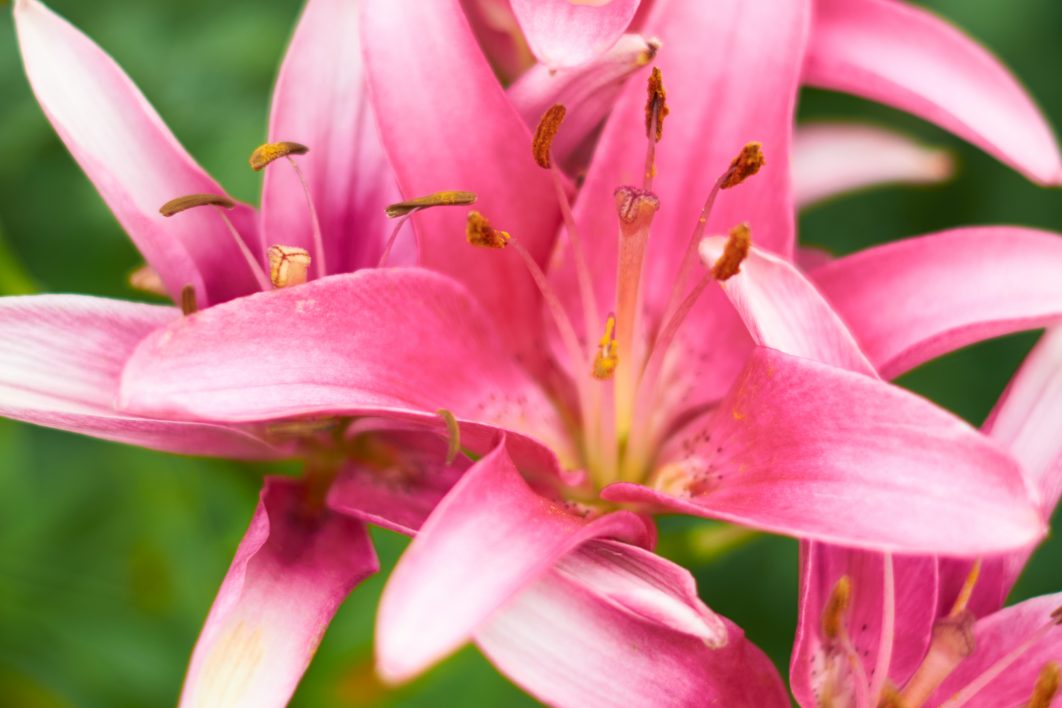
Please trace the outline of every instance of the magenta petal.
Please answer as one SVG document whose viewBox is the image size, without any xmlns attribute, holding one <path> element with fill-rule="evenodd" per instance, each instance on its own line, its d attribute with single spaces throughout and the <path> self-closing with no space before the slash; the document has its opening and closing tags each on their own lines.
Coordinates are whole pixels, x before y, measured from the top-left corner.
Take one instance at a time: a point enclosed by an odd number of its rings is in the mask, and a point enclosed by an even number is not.
<svg viewBox="0 0 1062 708">
<path fill-rule="evenodd" d="M 615 600 L 621 590 L 626 597 L 641 597 L 656 604 L 681 608 L 697 617 L 708 611 L 698 600 L 689 572 L 647 551 L 617 542 L 591 541 L 569 555 L 497 613 L 476 634 L 477 643 L 496 666 L 512 680 L 546 704 L 588 706 L 649 705 L 788 706 L 785 690 L 770 660 L 731 623 L 712 614 L 712 642 L 676 623 L 662 622 L 659 614 L 633 612 Z M 601 583 L 603 573 L 613 582 Z"/>
<path fill-rule="evenodd" d="M 812 85 L 849 92 L 908 111 L 933 122 L 971 142 L 1035 180 L 1049 185 L 1062 181 L 1062 164 L 1052 132 L 1038 109 L 1014 77 L 987 51 L 949 24 L 926 11 L 905 3 L 886 0 L 818 0 L 804 71 L 805 80 Z"/>
<path fill-rule="evenodd" d="M 486 55 L 491 66 L 504 83 L 508 84 L 518 77 L 534 63 L 534 57 L 529 48 L 509 3 L 496 0 L 460 0 L 472 30 L 478 43 Z"/>
<path fill-rule="evenodd" d="M 0 298 L 0 390 L 0 416 L 106 439 L 177 453 L 256 459 L 280 456 L 282 452 L 240 429 L 204 423 L 148 419 L 120 413 L 114 408 L 120 374 L 127 357 L 142 339 L 180 316 L 174 308 L 74 295 L 44 295 Z"/>
<path fill-rule="evenodd" d="M 399 199 L 395 179 L 387 161 L 366 91 L 358 32 L 358 6 L 347 0 L 310 0 L 306 5 L 286 55 L 274 92 L 269 134 L 271 141 L 294 141 L 310 146 L 307 154 L 296 159 L 310 186 L 321 227 L 329 272 L 346 272 L 378 263 L 389 229 L 384 208 Z M 266 170 L 263 189 L 262 210 L 264 246 L 280 244 L 305 248 L 315 255 L 310 214 L 297 175 L 289 165 L 279 163 Z"/>
<path fill-rule="evenodd" d="M 975 694 L 970 706 L 1001 706 L 1026 705 L 1041 668 L 1048 662 L 1058 663 L 1062 657 L 1062 627 L 1052 626 L 1044 632 L 1045 626 L 1052 621 L 1050 615 L 1062 606 L 1062 592 L 1051 595 L 1037 597 L 1004 609 L 977 622 L 974 628 L 975 649 L 972 655 L 965 659 L 929 700 L 928 705 L 939 705 L 980 676 L 996 663 L 1025 642 L 1043 633 L 1042 638 L 996 678 Z M 1057 705 L 1060 697 L 1056 696 L 1051 705 Z"/>
<path fill-rule="evenodd" d="M 512 8 L 534 54 L 542 63 L 554 69 L 578 66 L 592 60 L 613 46 L 628 26 L 640 4 L 640 0 L 529 0 L 512 0 Z"/>
<path fill-rule="evenodd" d="M 590 521 L 535 493 L 519 475 L 503 444 L 473 465 L 430 516 L 393 571 L 381 599 L 377 627 L 377 665 L 380 675 L 390 682 L 407 680 L 462 645 L 495 611 L 548 570 L 563 556 L 589 539 L 608 537 L 643 543 L 647 540 L 645 523 L 631 512 L 616 512 Z"/>
<path fill-rule="evenodd" d="M 837 260 L 811 273 L 813 280 L 849 326 L 865 352 L 884 377 L 893 378 L 937 356 L 981 340 L 1062 320 L 1062 289 L 1058 286 L 1062 263 L 1062 239 L 1057 234 L 1016 227 L 973 227 L 953 230 L 878 246 Z"/>
<path fill-rule="evenodd" d="M 238 549 L 197 642 L 181 697 L 181 706 L 244 706 L 251 708 L 286 705 L 301 678 L 337 608 L 356 585 L 379 569 L 377 560 L 364 526 L 358 521 L 325 510 L 313 509 L 300 482 L 268 477 L 252 522 Z"/>
<path fill-rule="evenodd" d="M 812 123 L 799 126 L 794 133 L 791 169 L 796 205 L 802 207 L 847 192 L 887 184 L 926 184 L 942 181 L 951 176 L 953 169 L 952 160 L 946 151 L 925 146 L 901 134 L 875 126 L 846 123 Z"/>
<path fill-rule="evenodd" d="M 413 197 L 444 190 L 467 190 L 479 195 L 475 208 L 499 228 L 512 233 L 541 265 L 549 254 L 560 218 L 551 178 L 532 158 L 530 131 L 513 108 L 474 40 L 457 0 L 441 0 L 426 4 L 417 0 L 369 0 L 362 4 L 362 38 L 366 59 L 366 71 L 383 139 L 404 196 Z M 463 238 L 467 208 L 435 208 L 415 217 L 422 265 L 457 277 L 478 297 L 510 339 L 525 348 L 534 348 L 533 329 L 525 324 L 539 317 L 538 294 L 522 260 L 511 248 L 503 252 L 470 248 Z M 431 120 L 425 120 L 424 106 L 430 106 Z"/>
<path fill-rule="evenodd" d="M 972 556 L 1025 548 L 1043 536 L 1044 527 L 1015 462 L 983 436 L 958 419 L 913 394 L 866 376 L 759 347 L 729 394 L 714 411 L 689 425 L 673 444 L 668 475 L 660 481 L 662 492 L 626 483 L 605 488 L 603 496 L 614 501 L 645 502 L 676 511 L 715 518 L 798 537 L 873 550 Z"/>
<path fill-rule="evenodd" d="M 88 38 L 36 0 L 18 0 L 14 13 L 25 69 L 38 100 L 59 135 L 150 265 L 158 272 L 172 297 L 177 299 L 184 285 L 194 285 L 201 306 L 256 290 L 258 286 L 219 216 L 211 209 L 196 209 L 168 219 L 159 214 L 159 208 L 173 198 L 195 193 L 225 194 L 221 187 L 201 169 L 174 138 L 152 107 L 116 63 Z M 229 213 L 253 252 L 259 248 L 252 209 L 241 205 Z"/>
</svg>

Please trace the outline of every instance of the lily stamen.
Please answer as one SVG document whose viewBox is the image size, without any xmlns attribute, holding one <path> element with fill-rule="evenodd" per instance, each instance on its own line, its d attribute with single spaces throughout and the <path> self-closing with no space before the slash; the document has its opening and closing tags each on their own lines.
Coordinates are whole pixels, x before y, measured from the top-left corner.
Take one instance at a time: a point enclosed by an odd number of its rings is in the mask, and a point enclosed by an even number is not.
<svg viewBox="0 0 1062 708">
<path fill-rule="evenodd" d="M 663 85 L 661 70 L 657 67 L 653 67 L 647 85 L 647 100 L 645 110 L 645 118 L 647 141 L 647 150 L 643 186 L 646 191 L 650 190 L 656 173 L 655 160 L 656 145 L 662 138 L 664 120 L 670 111 L 666 101 L 666 91 Z"/>
<path fill-rule="evenodd" d="M 189 284 L 184 286 L 181 291 L 180 300 L 181 311 L 184 316 L 192 315 L 198 311 L 198 307 L 195 287 Z"/>
<path fill-rule="evenodd" d="M 283 288 L 305 283 L 307 279 L 307 272 L 312 258 L 306 250 L 298 247 L 275 245 L 269 248 L 267 253 L 270 265 L 270 278 L 273 286 L 277 288 Z"/>
<path fill-rule="evenodd" d="M 139 291 L 161 296 L 167 296 L 167 290 L 161 278 L 156 270 L 148 265 L 143 265 L 129 274 L 128 278 L 128 282 L 131 287 Z"/>
<path fill-rule="evenodd" d="M 825 639 L 825 647 L 827 654 L 826 678 L 822 690 L 823 696 L 831 696 L 847 683 L 839 673 L 846 667 L 852 672 L 856 694 L 856 705 L 866 705 L 865 693 L 868 682 L 861 660 L 852 643 L 847 630 L 846 614 L 851 603 L 852 587 L 851 579 L 846 575 L 840 577 L 833 588 L 823 611 L 822 622 L 822 633 Z M 837 664 L 836 659 L 843 659 L 843 663 Z"/>
<path fill-rule="evenodd" d="M 377 265 L 378 269 L 384 267 L 388 259 L 398 235 L 404 226 L 411 218 L 415 214 L 425 209 L 437 206 L 461 206 L 474 204 L 478 196 L 472 192 L 456 190 L 437 192 L 424 196 L 401 201 L 387 206 L 385 212 L 389 218 L 401 217 L 395 225 L 388 238 Z"/>
<path fill-rule="evenodd" d="M 1060 688 L 1060 669 L 1058 664 L 1052 661 L 1045 664 L 1040 671 L 1028 704 L 1028 708 L 1050 708 L 1051 703 Z"/>
<path fill-rule="evenodd" d="M 593 376 L 598 379 L 605 380 L 611 377 L 618 363 L 618 358 L 615 334 L 616 317 L 611 312 L 606 321 L 604 333 L 599 342 L 598 351 L 595 357 L 593 367 Z"/>
</svg>

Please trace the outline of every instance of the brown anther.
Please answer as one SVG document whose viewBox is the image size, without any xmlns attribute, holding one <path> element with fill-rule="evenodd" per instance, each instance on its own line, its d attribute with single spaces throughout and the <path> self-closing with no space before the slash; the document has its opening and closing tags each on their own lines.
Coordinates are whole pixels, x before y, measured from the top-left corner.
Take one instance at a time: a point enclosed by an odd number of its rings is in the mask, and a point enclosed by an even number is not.
<svg viewBox="0 0 1062 708">
<path fill-rule="evenodd" d="M 751 232 L 748 223 L 742 223 L 732 228 L 723 253 L 713 264 L 711 272 L 713 277 L 719 281 L 724 281 L 739 273 L 741 264 L 747 256 L 751 245 Z"/>
<path fill-rule="evenodd" d="M 184 286 L 181 291 L 180 300 L 180 305 L 183 315 L 188 316 L 197 312 L 198 308 L 195 289 L 194 286 L 189 284 Z"/>
<path fill-rule="evenodd" d="M 453 413 L 446 409 L 437 409 L 436 414 L 443 418 L 446 425 L 448 436 L 448 448 L 445 463 L 451 465 L 460 451 L 460 427 Z"/>
<path fill-rule="evenodd" d="M 617 212 L 621 221 L 626 224 L 633 224 L 641 219 L 650 218 L 656 213 L 660 205 L 659 198 L 651 192 L 628 186 L 616 188 L 614 195 L 616 200 Z"/>
<path fill-rule="evenodd" d="M 607 318 L 604 333 L 599 342 L 598 350 L 593 363 L 593 376 L 600 380 L 607 380 L 612 376 L 618 364 L 617 344 L 615 337 L 615 329 L 616 319 L 614 314 L 610 313 Z"/>
<path fill-rule="evenodd" d="M 741 152 L 734 158 L 725 175 L 720 186 L 721 189 L 728 189 L 738 185 L 758 172 L 765 163 L 761 142 L 750 142 L 744 146 Z"/>
<path fill-rule="evenodd" d="M 1049 708 L 1060 687 L 1060 668 L 1056 662 L 1048 661 L 1042 668 L 1035 683 L 1032 694 L 1028 703 L 1028 708 Z"/>
<path fill-rule="evenodd" d="M 311 262 L 311 255 L 303 248 L 281 245 L 273 245 L 268 249 L 267 254 L 270 267 L 270 280 L 274 287 L 281 288 L 302 284 L 306 282 L 308 269 Z"/>
<path fill-rule="evenodd" d="M 552 163 L 550 152 L 552 142 L 558 131 L 566 115 L 566 107 L 557 103 L 547 110 L 539 120 L 533 140 L 532 151 L 535 162 L 541 167 L 547 169 L 551 167 Z"/>
<path fill-rule="evenodd" d="M 483 215 L 474 210 L 469 212 L 466 227 L 466 238 L 472 246 L 496 249 L 504 248 L 511 238 L 508 232 L 494 229 Z"/>
<path fill-rule="evenodd" d="M 191 194 L 170 200 L 160 207 L 159 212 L 166 218 L 189 209 L 204 206 L 215 206 L 230 209 L 236 206 L 235 202 L 223 195 L 211 194 Z"/>
<path fill-rule="evenodd" d="M 308 147 L 298 143 L 287 141 L 262 144 L 253 151 L 249 159 L 250 166 L 256 171 L 261 170 L 277 159 L 291 155 L 302 155 L 309 151 Z"/>
<path fill-rule="evenodd" d="M 831 641 L 838 639 L 844 631 L 844 615 L 850 603 L 851 595 L 851 579 L 845 574 L 837 581 L 832 590 L 823 613 L 822 626 L 824 636 Z"/>
<path fill-rule="evenodd" d="M 662 137 L 664 119 L 670 112 L 666 102 L 666 91 L 663 85 L 661 72 L 658 67 L 654 67 L 648 80 L 647 87 L 647 100 L 645 110 L 646 136 L 659 143 Z"/>
<path fill-rule="evenodd" d="M 385 211 L 389 218 L 404 216 L 416 210 L 437 206 L 471 205 L 477 201 L 477 194 L 466 191 L 441 191 L 435 193 L 395 203 L 386 207 Z"/>
<path fill-rule="evenodd" d="M 151 266 L 145 265 L 138 268 L 128 275 L 128 282 L 131 287 L 140 291 L 162 296 L 166 296 L 167 292 L 166 288 L 159 274 Z"/>
</svg>

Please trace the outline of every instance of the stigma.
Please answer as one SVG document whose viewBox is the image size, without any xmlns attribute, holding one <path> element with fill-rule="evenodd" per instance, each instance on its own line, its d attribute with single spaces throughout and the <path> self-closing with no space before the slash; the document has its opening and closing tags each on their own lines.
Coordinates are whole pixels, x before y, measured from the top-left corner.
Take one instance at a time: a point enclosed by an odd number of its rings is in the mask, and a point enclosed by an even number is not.
<svg viewBox="0 0 1062 708">
<path fill-rule="evenodd" d="M 512 236 L 507 232 L 493 228 L 488 220 L 481 214 L 474 210 L 469 212 L 466 227 L 466 238 L 471 245 L 484 248 L 499 249 L 506 247 Z"/>
<path fill-rule="evenodd" d="M 305 154 L 309 151 L 308 147 L 299 143 L 287 141 L 268 143 L 259 146 L 252 153 L 249 159 L 249 163 L 253 170 L 260 171 L 275 160 L 292 155 L 300 155 Z"/>
<path fill-rule="evenodd" d="M 614 314 L 610 313 L 606 321 L 604 333 L 598 344 L 598 350 L 593 363 L 593 376 L 600 380 L 606 380 L 612 377 L 618 362 L 617 343 L 615 337 L 615 331 L 616 319 Z"/>
</svg>

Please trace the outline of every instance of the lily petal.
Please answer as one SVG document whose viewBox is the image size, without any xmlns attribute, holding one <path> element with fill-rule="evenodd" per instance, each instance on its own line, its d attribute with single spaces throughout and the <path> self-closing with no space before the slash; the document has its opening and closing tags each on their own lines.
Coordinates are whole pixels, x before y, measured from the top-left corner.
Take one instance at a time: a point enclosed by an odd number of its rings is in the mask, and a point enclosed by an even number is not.
<svg viewBox="0 0 1062 708">
<path fill-rule="evenodd" d="M 803 207 L 848 192 L 888 184 L 930 184 L 948 179 L 953 173 L 952 159 L 947 151 L 925 146 L 899 133 L 874 126 L 848 123 L 812 123 L 799 126 L 794 133 L 791 166 L 796 206 Z"/>
<path fill-rule="evenodd" d="M 378 570 L 378 563 L 366 530 L 360 522 L 325 510 L 312 510 L 303 485 L 290 479 L 268 477 L 251 524 L 238 549 L 196 645 L 180 700 L 180 706 L 244 706 L 251 708 L 286 705 L 313 656 L 329 622 L 343 600 L 361 581 Z"/>
<path fill-rule="evenodd" d="M 496 74 L 507 84 L 523 74 L 535 61 L 509 3 L 495 0 L 460 0 L 477 41 L 483 50 Z"/>
<path fill-rule="evenodd" d="M 785 690 L 771 662 L 733 623 L 713 615 L 712 645 L 695 633 L 681 630 L 689 624 L 669 627 L 614 603 L 616 592 L 658 601 L 679 600 L 673 606 L 701 617 L 706 610 L 697 598 L 689 572 L 642 549 L 616 542 L 592 541 L 573 552 L 501 610 L 476 635 L 476 641 L 493 663 L 512 680 L 546 704 L 592 706 L 637 705 L 727 705 L 788 706 Z M 604 570 L 613 582 L 610 593 L 601 591 L 600 574 Z"/>
<path fill-rule="evenodd" d="M 76 295 L 44 295 L 0 298 L 0 396 L 0 416 L 110 440 L 177 453 L 255 459 L 282 456 L 282 452 L 240 429 L 204 423 L 149 419 L 119 413 L 114 406 L 121 370 L 128 356 L 143 338 L 181 316 L 172 308 Z"/>
<path fill-rule="evenodd" d="M 812 279 L 850 327 L 866 354 L 885 378 L 893 378 L 937 356 L 980 340 L 1026 329 L 1032 329 L 1062 320 L 1062 288 L 1058 286 L 1062 263 L 1062 239 L 1058 234 L 1016 227 L 972 227 L 948 231 L 882 245 L 837 260 L 812 272 Z"/>
<path fill-rule="evenodd" d="M 381 676 L 392 683 L 407 680 L 459 647 L 499 608 L 549 570 L 560 558 L 590 539 L 608 537 L 643 543 L 647 540 L 645 523 L 631 512 L 616 512 L 590 521 L 535 493 L 522 478 L 509 457 L 504 443 L 472 466 L 430 516 L 393 571 L 381 599 L 377 627 L 377 667 Z"/>
<path fill-rule="evenodd" d="M 404 194 L 411 197 L 446 190 L 462 189 L 478 194 L 477 209 L 499 228 L 512 233 L 541 265 L 551 250 L 560 215 L 550 175 L 534 164 L 531 133 L 516 113 L 475 42 L 457 0 L 443 0 L 426 4 L 416 0 L 367 0 L 362 5 L 361 36 L 366 58 L 366 71 L 384 143 Z M 526 323 L 539 317 L 539 296 L 525 265 L 513 250 L 473 250 L 463 239 L 467 211 L 452 208 L 430 210 L 415 217 L 422 265 L 457 277 L 476 295 L 511 341 L 521 350 L 534 350 L 539 346 Z M 423 106 L 431 106 L 435 120 L 424 120 Z"/>
<path fill-rule="evenodd" d="M 512 0 L 512 9 L 535 56 L 543 63 L 553 69 L 573 67 L 589 62 L 612 47 L 629 25 L 641 0 Z"/>
<path fill-rule="evenodd" d="M 664 509 L 719 519 L 789 535 L 870 550 L 972 556 L 1025 548 L 1043 536 L 1044 524 L 1030 499 L 1015 462 L 987 439 L 955 417 L 912 394 L 869 377 L 759 347 L 731 391 L 715 410 L 692 423 L 662 454 L 666 465 L 655 490 L 632 484 L 615 484 L 601 494 L 612 501 L 643 502 Z"/>
<path fill-rule="evenodd" d="M 159 208 L 173 198 L 195 193 L 225 194 L 223 189 L 200 168 L 171 134 L 153 108 L 115 62 L 87 37 L 36 0 L 18 0 L 13 11 L 26 72 L 37 98 L 52 125 L 150 265 L 158 272 L 171 296 L 177 301 L 184 285 L 193 285 L 201 307 L 259 289 L 223 222 L 213 209 L 195 209 L 168 219 L 159 214 Z M 260 254 L 253 209 L 239 204 L 229 215 L 252 251 Z"/>
<path fill-rule="evenodd" d="M 358 3 L 345 0 L 310 0 L 306 5 L 286 55 L 274 92 L 269 133 L 270 141 L 295 141 L 311 147 L 309 153 L 296 159 L 309 184 L 319 219 L 329 272 L 347 272 L 378 263 L 388 231 L 385 206 L 401 199 L 385 154 L 366 91 L 359 35 Z M 311 218 L 297 174 L 287 165 L 278 164 L 266 170 L 263 188 L 262 211 L 264 245 L 281 244 L 305 248 L 315 257 Z"/>
<path fill-rule="evenodd" d="M 904 3 L 885 0 L 818 0 L 804 71 L 804 81 L 816 86 L 847 92 L 900 108 L 933 122 L 976 145 L 1037 182 L 1057 185 L 1062 179 L 1062 161 L 1052 132 L 1043 116 L 1015 78 L 994 57 L 959 30 L 925 10 Z"/>
</svg>

